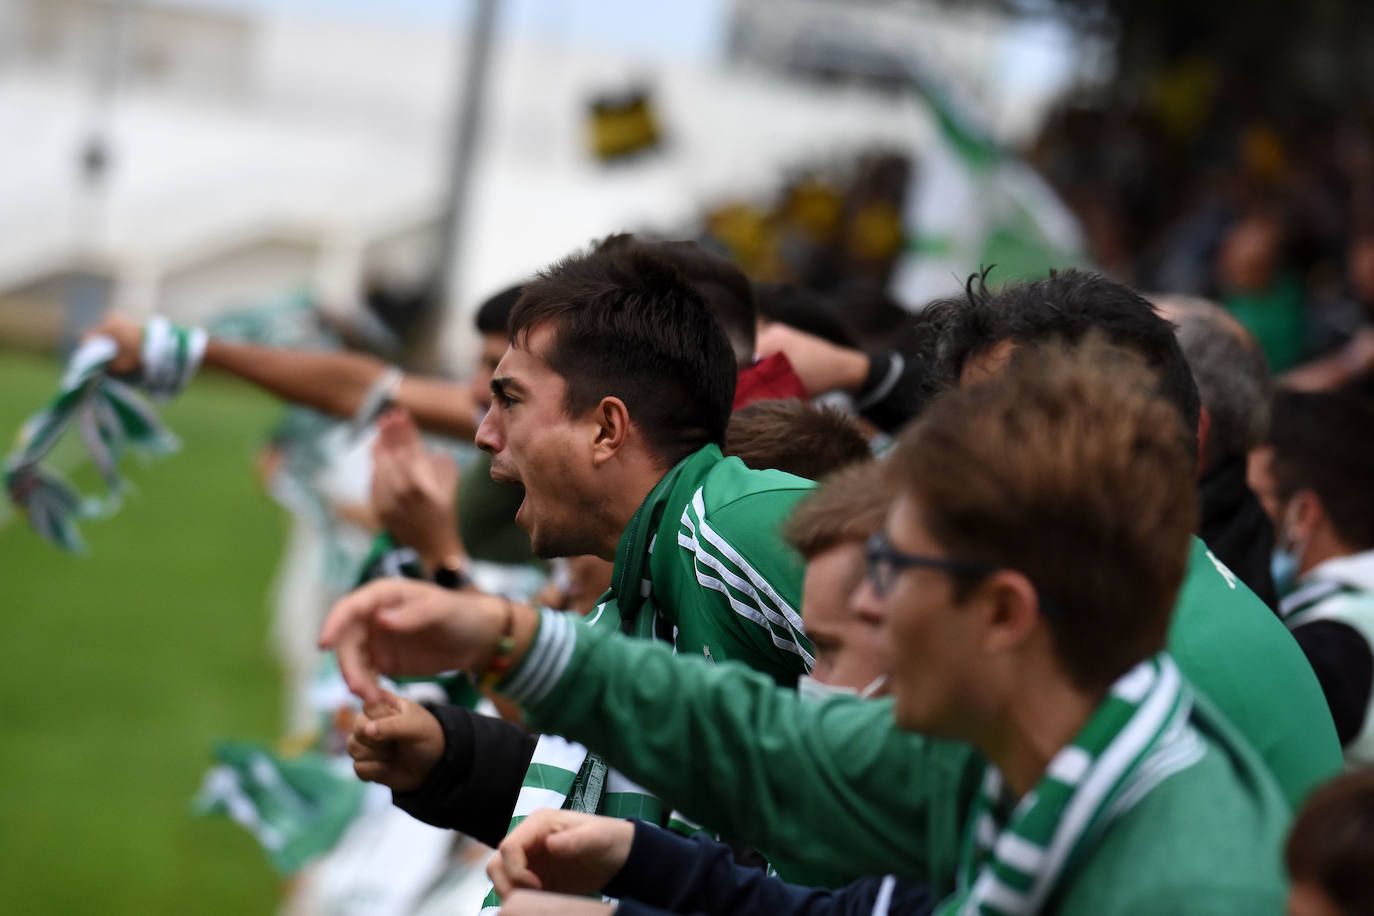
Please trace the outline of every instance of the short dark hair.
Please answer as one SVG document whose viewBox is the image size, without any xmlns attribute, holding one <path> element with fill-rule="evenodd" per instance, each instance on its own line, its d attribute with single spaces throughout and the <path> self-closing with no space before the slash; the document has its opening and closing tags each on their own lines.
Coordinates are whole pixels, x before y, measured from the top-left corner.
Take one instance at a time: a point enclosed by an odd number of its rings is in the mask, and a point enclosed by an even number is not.
<svg viewBox="0 0 1374 916">
<path fill-rule="evenodd" d="M 853 418 L 835 409 L 811 404 L 795 399 L 772 399 L 752 403 L 734 412 L 730 419 L 726 433 L 725 454 L 738 457 L 752 469 L 774 468 L 802 477 L 815 480 L 848 464 L 870 458 L 872 454 L 860 428 Z"/>
<path fill-rule="evenodd" d="M 1005 340 L 1024 345 L 1057 340 L 1073 345 L 1094 330 L 1104 335 L 1109 343 L 1142 356 L 1158 378 L 1158 393 L 1177 408 L 1190 452 L 1196 457 L 1200 401 L 1195 379 L 1169 322 L 1163 319 L 1143 296 L 1123 284 L 1089 271 L 1074 269 L 1052 272 L 1042 280 L 1007 284 L 994 292 L 986 284 L 991 268 L 968 278 L 964 297 L 933 303 L 940 332 L 936 355 L 945 384 L 956 385 L 967 361 L 986 353 Z"/>
<path fill-rule="evenodd" d="M 706 444 L 723 444 L 738 372 L 728 340 L 700 294 L 669 262 L 638 247 L 571 255 L 541 272 L 526 285 L 510 316 L 507 332 L 513 346 L 524 346 L 534 326 L 549 323 L 554 331 L 552 345 L 541 355 L 566 383 L 565 410 L 570 414 L 582 413 L 607 396 L 620 398 L 657 459 L 670 466 Z"/>
<path fill-rule="evenodd" d="M 1374 548 L 1374 487 L 1370 487 L 1370 471 L 1374 466 L 1374 404 L 1363 394 L 1349 390 L 1326 392 L 1300 392 L 1280 389 L 1273 400 L 1268 440 L 1273 449 L 1272 472 L 1278 497 L 1285 502 L 1301 489 L 1314 490 L 1337 535 L 1347 544 L 1359 550 Z"/>
<path fill-rule="evenodd" d="M 481 334 L 506 333 L 509 317 L 524 288 L 521 284 L 516 284 L 491 296 L 480 305 L 474 317 L 474 323 L 477 331 Z"/>
<path fill-rule="evenodd" d="M 1310 795 L 1298 813 L 1285 847 L 1285 865 L 1292 882 L 1309 882 L 1316 885 L 1342 912 L 1348 915 L 1374 913 L 1374 771 L 1363 770 L 1345 774 L 1319 788 Z"/>
<path fill-rule="evenodd" d="M 729 259 L 713 252 L 690 240 L 646 240 L 629 233 L 621 233 L 608 237 L 597 244 L 598 250 L 619 250 L 637 248 L 658 256 L 675 267 L 701 295 L 725 333 L 735 353 L 737 365 L 744 366 L 752 361 L 756 338 L 756 304 L 753 288 L 745 274 Z"/>
<path fill-rule="evenodd" d="M 1155 378 L 1136 353 L 1105 345 L 1096 333 L 1072 350 L 1056 344 L 1027 345 L 1003 373 L 985 383 L 949 391 L 935 399 L 900 439 L 887 464 L 894 492 L 914 495 L 928 534 L 955 558 L 995 569 L 1018 570 L 1036 586 L 1056 657 L 1069 678 L 1083 690 L 1102 691 L 1132 666 L 1163 648 L 1197 515 L 1192 459 L 1175 429 L 1173 408 L 1157 395 Z M 961 601 L 980 579 L 963 582 L 955 596 Z"/>
</svg>

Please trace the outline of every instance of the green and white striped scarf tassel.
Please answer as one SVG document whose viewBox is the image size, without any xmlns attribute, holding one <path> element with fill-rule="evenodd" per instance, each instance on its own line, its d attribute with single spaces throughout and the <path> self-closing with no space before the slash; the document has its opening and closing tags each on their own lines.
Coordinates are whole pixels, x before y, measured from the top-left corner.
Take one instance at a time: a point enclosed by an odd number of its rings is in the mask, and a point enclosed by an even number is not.
<svg viewBox="0 0 1374 916">
<path fill-rule="evenodd" d="M 653 823 L 664 824 L 665 806 L 662 801 L 615 770 L 609 769 L 603 760 L 584 746 L 551 735 L 540 735 L 519 794 L 508 831 L 512 830 L 528 815 L 540 808 L 562 808 L 620 818 L 637 818 Z M 603 600 L 592 613 L 586 625 L 618 628 L 620 623 L 618 611 L 613 603 Z M 656 613 L 647 606 L 635 619 L 635 635 L 640 638 L 653 638 Z M 666 819 L 668 828 L 686 834 L 701 832 L 702 828 L 673 810 Z M 501 901 L 492 887 L 483 902 L 480 916 L 494 916 L 500 911 Z"/>
<path fill-rule="evenodd" d="M 610 769 L 598 755 L 590 753 L 586 747 L 552 735 L 540 735 L 518 797 L 508 832 L 536 810 L 544 808 L 565 809 L 619 818 L 638 818 L 654 823 L 662 822 L 664 807 L 660 800 L 616 771 Z M 501 901 L 492 887 L 483 902 L 480 916 L 493 916 L 501 909 Z"/>
<path fill-rule="evenodd" d="M 107 371 L 118 350 L 114 340 L 99 336 L 83 343 L 70 357 L 55 397 L 21 426 L 16 450 L 5 461 L 4 478 L 7 495 L 39 534 L 69 553 L 85 551 L 76 521 L 108 516 L 118 509 L 125 485 L 116 468 L 126 446 L 146 456 L 168 455 L 180 448 L 176 437 L 160 422 L 152 408 L 135 389 L 109 376 Z M 198 366 L 206 343 L 203 331 L 177 327 L 159 318 L 148 324 L 143 343 L 144 376 L 142 384 L 157 396 L 170 397 L 182 389 Z M 42 461 L 73 423 L 106 488 L 103 496 L 83 496 L 56 471 L 42 466 Z"/>
<path fill-rule="evenodd" d="M 1138 665 L 1118 680 L 1076 738 L 1055 755 L 1037 786 L 1005 816 L 1009 804 L 1002 774 L 990 765 L 969 819 L 958 872 L 958 893 L 942 902 L 936 912 L 942 916 L 1009 916 L 1041 912 L 1080 853 L 1092 847 L 1113 819 L 1138 801 L 1161 780 L 1198 760 L 1206 748 L 1187 721 L 1192 707 L 1191 692 L 1170 656 L 1161 654 Z"/>
<path fill-rule="evenodd" d="M 167 400 L 181 392 L 200 366 L 209 337 L 203 329 L 176 325 L 161 316 L 155 316 L 145 325 L 141 352 L 143 371 L 140 386 L 157 400 Z"/>
</svg>

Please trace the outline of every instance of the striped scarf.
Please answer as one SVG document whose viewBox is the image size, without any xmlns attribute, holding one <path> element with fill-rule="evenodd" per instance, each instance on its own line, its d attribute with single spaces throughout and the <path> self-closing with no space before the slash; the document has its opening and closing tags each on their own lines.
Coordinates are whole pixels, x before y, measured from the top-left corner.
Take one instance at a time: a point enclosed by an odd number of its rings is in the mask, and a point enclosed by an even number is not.
<svg viewBox="0 0 1374 916">
<path fill-rule="evenodd" d="M 638 818 L 651 823 L 664 823 L 665 804 L 647 790 L 607 766 L 603 759 L 583 746 L 552 735 L 540 735 L 516 801 L 508 833 L 534 811 L 543 808 L 559 808 L 619 818 Z M 587 625 L 598 627 L 620 627 L 620 611 L 608 594 L 587 619 Z M 651 607 L 641 606 L 633 624 L 633 634 L 643 638 L 653 638 L 658 612 Z M 700 827 L 674 810 L 669 814 L 666 825 L 669 829 L 688 835 L 701 831 Z M 493 887 L 483 901 L 480 916 L 495 916 L 502 905 Z M 534 664 L 529 669 L 538 671 L 541 666 Z"/>
<path fill-rule="evenodd" d="M 1011 807 L 1001 773 L 990 765 L 970 813 L 959 866 L 957 892 L 938 906 L 939 916 L 1008 916 L 1041 912 L 1062 887 L 1062 879 L 1095 844 L 1114 818 L 1130 808 L 1165 778 L 1197 761 L 1206 748 L 1188 722 L 1192 704 L 1191 692 L 1169 655 L 1162 654 L 1141 663 L 1119 679 L 1075 739 L 1055 755 L 1035 789 Z"/>
<path fill-rule="evenodd" d="M 508 832 L 539 808 L 563 808 L 621 818 L 640 818 L 652 823 L 664 823 L 664 805 L 659 799 L 618 772 L 609 769 L 602 758 L 585 747 L 554 736 L 540 736 L 521 788 Z M 635 513 L 618 547 L 611 588 L 581 625 L 616 629 L 638 638 L 651 639 L 672 635 L 653 599 L 649 563 L 668 497 L 684 466 L 680 464 L 658 484 Z M 675 811 L 669 814 L 666 825 L 679 833 L 692 834 L 702 829 Z M 496 916 L 502 904 L 493 887 L 482 902 L 481 916 Z M 530 673 L 545 670 L 536 658 L 525 666 Z"/>
<path fill-rule="evenodd" d="M 5 460 L 4 481 L 9 498 L 26 517 L 37 533 L 69 553 L 82 553 L 85 548 L 76 521 L 108 516 L 118 509 L 125 485 L 116 468 L 125 447 L 149 456 L 168 455 L 180 445 L 136 390 L 109 376 L 106 370 L 118 351 L 114 340 L 98 336 L 82 344 L 71 356 L 54 399 L 27 420 L 19 432 L 17 449 Z M 158 317 L 149 322 L 144 334 L 142 387 L 156 397 L 166 398 L 178 393 L 198 367 L 205 345 L 204 331 L 180 328 Z M 66 430 L 75 423 L 86 450 L 104 482 L 105 494 L 100 497 L 82 495 L 56 471 L 41 464 Z"/>
</svg>

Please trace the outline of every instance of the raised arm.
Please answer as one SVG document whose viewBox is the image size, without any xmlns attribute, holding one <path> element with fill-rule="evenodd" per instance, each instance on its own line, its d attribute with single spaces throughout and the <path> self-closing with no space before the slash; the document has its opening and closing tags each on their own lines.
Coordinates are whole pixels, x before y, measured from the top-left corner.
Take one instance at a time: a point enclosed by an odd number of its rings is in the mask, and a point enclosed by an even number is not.
<svg viewBox="0 0 1374 916">
<path fill-rule="evenodd" d="M 982 765 L 967 747 L 897 730 L 889 703 L 844 697 L 809 702 L 739 663 L 711 664 L 704 658 L 674 654 L 669 646 L 598 631 L 546 612 L 522 659 L 499 689 L 522 704 L 532 726 L 585 744 L 617 769 L 704 826 L 761 851 L 786 880 L 834 887 L 865 875 L 889 872 L 944 888 L 953 872 L 965 808 L 981 777 Z"/>
<path fill-rule="evenodd" d="M 834 887 L 865 875 L 889 872 L 949 892 L 967 805 L 984 768 L 968 747 L 897 730 L 889 702 L 843 697 L 810 703 L 740 663 L 710 664 L 704 657 L 674 654 L 670 646 L 603 630 L 566 615 L 415 582 L 392 580 L 367 585 L 337 603 L 325 624 L 321 646 L 337 650 L 341 672 L 352 690 L 370 703 L 384 699 L 377 673 L 428 674 L 452 668 L 506 675 L 496 688 L 522 705 L 532 726 L 586 745 L 622 773 L 703 826 L 763 852 L 786 880 Z"/>
<path fill-rule="evenodd" d="M 207 343 L 202 363 L 248 382 L 282 399 L 341 417 L 354 416 L 371 388 L 387 369 L 387 365 L 374 357 L 354 352 L 297 350 L 236 343 L 212 339 Z M 479 418 L 479 407 L 468 385 L 450 380 L 404 375 L 393 399 L 394 405 L 406 409 L 422 428 L 459 438 L 473 439 Z M 142 326 L 123 315 L 110 314 L 90 332 L 114 338 L 120 349 L 112 368 L 119 373 L 136 372 L 141 366 Z"/>
</svg>

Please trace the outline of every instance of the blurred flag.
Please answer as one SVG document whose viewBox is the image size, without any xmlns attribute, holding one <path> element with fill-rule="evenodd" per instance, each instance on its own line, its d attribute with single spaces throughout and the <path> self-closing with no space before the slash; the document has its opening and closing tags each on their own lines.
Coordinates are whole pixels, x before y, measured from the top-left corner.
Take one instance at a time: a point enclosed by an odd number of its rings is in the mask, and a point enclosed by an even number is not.
<svg viewBox="0 0 1374 916">
<path fill-rule="evenodd" d="M 225 814 L 253 834 L 262 845 L 274 869 L 287 876 L 334 848 L 361 810 L 366 787 L 353 773 L 348 758 L 333 758 L 311 751 L 291 758 L 252 741 L 220 741 L 213 752 L 219 763 L 207 773 L 193 806 L 198 815 Z"/>
<path fill-rule="evenodd" d="M 905 209 L 906 249 L 893 276 L 892 293 L 910 307 L 919 307 L 933 299 L 957 293 L 972 272 L 994 264 L 996 282 L 1042 277 L 1053 267 L 1087 266 L 1083 235 L 1075 217 L 1042 178 L 1028 164 L 1000 144 L 954 105 L 944 91 L 915 65 L 906 64 L 911 86 L 927 103 L 937 128 L 933 143 L 921 150 L 918 174 L 909 191 Z"/>
</svg>

